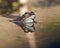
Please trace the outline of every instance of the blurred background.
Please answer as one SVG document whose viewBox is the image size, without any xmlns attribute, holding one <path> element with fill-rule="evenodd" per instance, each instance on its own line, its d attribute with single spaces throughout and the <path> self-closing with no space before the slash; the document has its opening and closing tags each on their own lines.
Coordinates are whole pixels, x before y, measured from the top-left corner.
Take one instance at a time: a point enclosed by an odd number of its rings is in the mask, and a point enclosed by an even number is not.
<svg viewBox="0 0 60 48">
<path fill-rule="evenodd" d="M 60 0 L 30 0 L 29 3 L 28 7 L 30 11 L 34 11 L 36 15 L 36 19 L 34 19 L 40 23 L 35 24 L 36 31 L 34 32 L 35 34 L 36 45 L 37 47 L 35 48 L 60 48 Z M 8 21 L 9 20 L 11 20 L 11 18 L 6 18 L 10 16 L 10 15 L 19 16 L 20 16 L 19 10 L 21 7 L 22 6 L 18 0 L 0 0 L 0 48 L 31 48 L 29 47 L 28 38 L 27 40 L 26 35 L 21 28 L 17 25 Z"/>
<path fill-rule="evenodd" d="M 0 14 L 8 14 L 15 11 L 18 11 L 20 4 L 18 0 L 0 0 Z M 33 0 L 32 2 L 32 0 L 29 2 L 32 6 L 40 8 L 41 7 L 47 7 L 56 6 L 60 4 L 60 0 Z"/>
</svg>

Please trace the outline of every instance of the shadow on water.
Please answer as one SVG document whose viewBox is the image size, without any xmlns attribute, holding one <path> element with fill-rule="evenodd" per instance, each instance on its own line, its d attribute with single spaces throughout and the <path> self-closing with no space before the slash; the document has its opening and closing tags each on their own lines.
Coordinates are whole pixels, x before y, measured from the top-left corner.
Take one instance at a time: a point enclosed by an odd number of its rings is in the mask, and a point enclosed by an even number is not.
<svg viewBox="0 0 60 48">
<path fill-rule="evenodd" d="M 38 27 L 41 28 L 37 30 L 39 30 L 38 33 L 35 34 L 39 36 L 36 36 L 37 42 L 38 40 L 37 44 L 37 48 L 60 48 L 60 22 L 51 22 L 46 24 L 48 25 L 44 28 L 42 28 Z M 41 25 L 40 23 L 39 27 Z"/>
<path fill-rule="evenodd" d="M 54 42 L 49 44 L 48 44 L 46 48 L 60 48 L 60 42 Z"/>
</svg>

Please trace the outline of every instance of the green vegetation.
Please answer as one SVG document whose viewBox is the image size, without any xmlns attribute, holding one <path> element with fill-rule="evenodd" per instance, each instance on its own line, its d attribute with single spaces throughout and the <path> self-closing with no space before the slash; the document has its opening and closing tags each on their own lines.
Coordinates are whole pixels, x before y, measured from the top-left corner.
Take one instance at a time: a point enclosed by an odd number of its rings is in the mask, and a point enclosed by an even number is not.
<svg viewBox="0 0 60 48">
<path fill-rule="evenodd" d="M 8 14 L 16 10 L 18 10 L 19 5 L 18 1 L 11 1 L 9 2 L 5 0 L 0 0 L 0 14 Z"/>
</svg>

